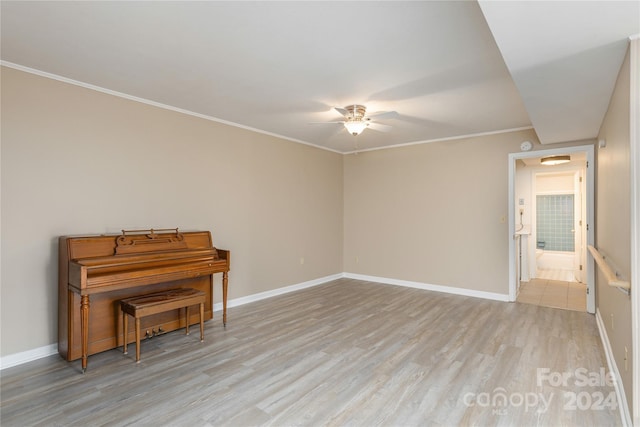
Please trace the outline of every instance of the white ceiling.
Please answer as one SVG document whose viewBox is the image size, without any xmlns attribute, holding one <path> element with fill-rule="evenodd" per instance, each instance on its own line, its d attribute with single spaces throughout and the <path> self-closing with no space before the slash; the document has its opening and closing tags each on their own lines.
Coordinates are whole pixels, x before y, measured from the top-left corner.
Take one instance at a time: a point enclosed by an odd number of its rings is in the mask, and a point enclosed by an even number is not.
<svg viewBox="0 0 640 427">
<path fill-rule="evenodd" d="M 541 143 L 553 143 L 592 138 L 597 135 L 609 102 L 628 44 L 628 37 L 640 33 L 640 1 L 545 1 L 501 2 L 481 0 L 480 5 L 525 105 Z"/>
<path fill-rule="evenodd" d="M 524 128 L 534 126 L 543 143 L 596 137 L 630 36 L 639 32 L 639 2 L 539 2 L 412 1 L 344 2 L 16 2 L 1 1 L 1 57 L 4 65 L 44 73 L 198 114 L 202 116 L 340 152 L 374 148 Z M 394 127 L 387 133 L 368 129 L 358 137 L 350 136 L 340 124 L 309 124 L 342 119 L 332 108 L 355 103 L 367 105 L 368 111 L 395 111 L 399 114 L 379 121 Z"/>
</svg>

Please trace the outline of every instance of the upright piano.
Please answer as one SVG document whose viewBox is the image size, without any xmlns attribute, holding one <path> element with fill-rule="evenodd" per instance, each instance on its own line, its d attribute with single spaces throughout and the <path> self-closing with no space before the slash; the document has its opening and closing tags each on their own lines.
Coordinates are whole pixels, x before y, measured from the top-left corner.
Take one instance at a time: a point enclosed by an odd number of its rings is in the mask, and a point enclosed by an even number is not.
<svg viewBox="0 0 640 427">
<path fill-rule="evenodd" d="M 65 236 L 59 238 L 58 335 L 58 350 L 62 357 L 69 361 L 82 358 L 82 371 L 87 370 L 87 356 L 121 346 L 126 339 L 129 343 L 135 340 L 134 330 L 124 331 L 118 301 L 122 299 L 175 288 L 193 288 L 206 292 L 205 321 L 213 318 L 213 274 L 222 272 L 223 322 L 226 326 L 228 274 L 230 267 L 230 251 L 214 248 L 210 231 L 183 232 L 176 229 L 149 230 L 123 230 L 121 235 Z M 142 331 L 171 331 L 199 321 L 198 315 L 189 320 L 181 319 L 179 309 L 143 318 Z"/>
</svg>

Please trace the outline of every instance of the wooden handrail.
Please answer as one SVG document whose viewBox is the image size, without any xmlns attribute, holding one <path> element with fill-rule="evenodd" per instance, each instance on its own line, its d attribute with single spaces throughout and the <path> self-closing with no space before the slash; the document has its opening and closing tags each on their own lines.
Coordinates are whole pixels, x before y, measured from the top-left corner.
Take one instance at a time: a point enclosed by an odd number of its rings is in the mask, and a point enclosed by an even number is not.
<svg viewBox="0 0 640 427">
<path fill-rule="evenodd" d="M 611 268 L 605 259 L 595 247 L 591 245 L 588 245 L 588 248 L 592 256 L 596 262 L 598 266 L 605 276 L 607 281 L 609 285 L 625 289 L 630 290 L 630 281 L 624 281 L 619 279 L 616 274 Z"/>
</svg>

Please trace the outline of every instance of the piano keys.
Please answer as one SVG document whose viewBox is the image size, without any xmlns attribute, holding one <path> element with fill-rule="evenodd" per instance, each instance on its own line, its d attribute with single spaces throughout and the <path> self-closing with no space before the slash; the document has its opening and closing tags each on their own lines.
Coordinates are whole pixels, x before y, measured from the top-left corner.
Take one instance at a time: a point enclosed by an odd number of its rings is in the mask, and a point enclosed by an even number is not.
<svg viewBox="0 0 640 427">
<path fill-rule="evenodd" d="M 76 236 L 64 236 L 59 238 L 58 333 L 58 350 L 62 357 L 69 361 L 82 359 L 82 371 L 86 371 L 88 356 L 123 345 L 125 339 L 129 342 L 135 341 L 134 330 L 123 331 L 118 302 L 122 299 L 177 288 L 194 288 L 206 293 L 205 320 L 213 319 L 213 274 L 222 273 L 223 322 L 226 326 L 228 275 L 230 264 L 230 251 L 214 248 L 210 231 L 181 232 L 177 229 L 165 230 L 143 230 L 123 231 L 122 235 Z M 146 317 L 141 327 L 147 331 L 171 331 L 185 326 L 178 310 Z M 190 323 L 198 321 L 194 318 Z"/>
</svg>

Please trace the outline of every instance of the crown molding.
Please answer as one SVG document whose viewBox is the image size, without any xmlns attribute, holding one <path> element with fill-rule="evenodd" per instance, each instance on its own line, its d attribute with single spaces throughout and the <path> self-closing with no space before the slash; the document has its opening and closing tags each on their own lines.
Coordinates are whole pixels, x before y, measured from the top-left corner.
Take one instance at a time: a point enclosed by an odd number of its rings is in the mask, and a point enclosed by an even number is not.
<svg viewBox="0 0 640 427">
<path fill-rule="evenodd" d="M 513 128 L 469 134 L 460 135 L 448 137 L 412 142 L 381 147 L 354 150 L 343 154 L 355 154 L 364 152 L 398 148 L 416 145 L 426 144 L 436 142 L 441 142 L 464 139 L 508 133 L 534 129 L 534 126 L 525 126 L 523 127 Z"/>
<path fill-rule="evenodd" d="M 1 59 L 0 65 L 28 73 L 99 92 L 152 106 L 203 119 L 257 133 L 293 142 L 323 150 L 341 154 L 342 152 L 293 138 L 251 127 L 199 113 L 165 104 L 120 92 L 54 74 L 2 60 Z"/>
</svg>

